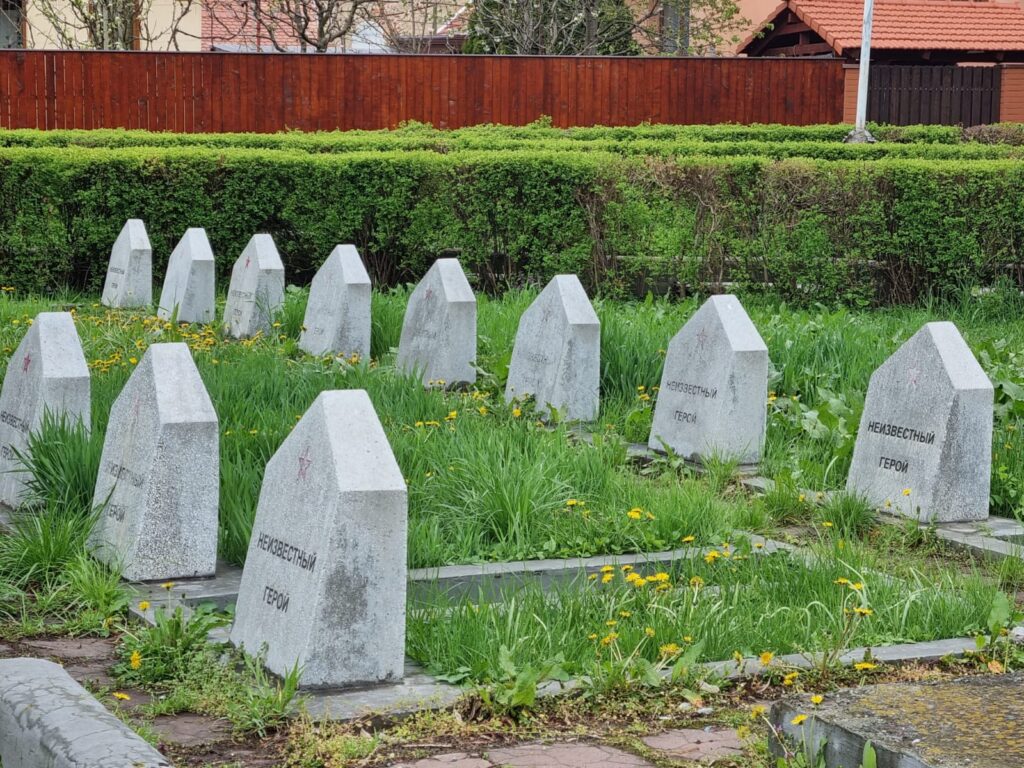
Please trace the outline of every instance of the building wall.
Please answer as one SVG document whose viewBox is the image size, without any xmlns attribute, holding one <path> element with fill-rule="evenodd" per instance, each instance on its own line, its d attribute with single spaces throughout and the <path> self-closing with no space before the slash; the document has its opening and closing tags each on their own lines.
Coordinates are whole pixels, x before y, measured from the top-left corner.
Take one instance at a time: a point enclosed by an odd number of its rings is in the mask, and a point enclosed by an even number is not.
<svg viewBox="0 0 1024 768">
<path fill-rule="evenodd" d="M 1005 122 L 1024 122 L 1024 64 L 1003 64 L 1000 98 L 1000 121 Z"/>
</svg>

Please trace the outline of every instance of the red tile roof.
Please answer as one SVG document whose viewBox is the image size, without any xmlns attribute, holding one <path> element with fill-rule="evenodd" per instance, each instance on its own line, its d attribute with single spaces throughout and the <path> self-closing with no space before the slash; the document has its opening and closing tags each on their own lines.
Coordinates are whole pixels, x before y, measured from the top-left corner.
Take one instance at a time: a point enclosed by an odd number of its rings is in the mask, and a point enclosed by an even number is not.
<svg viewBox="0 0 1024 768">
<path fill-rule="evenodd" d="M 1024 51 L 1024 7 L 1019 0 L 875 0 L 871 49 L 886 50 Z M 776 15 L 787 7 L 820 36 L 841 56 L 846 51 L 851 53 L 860 48 L 863 14 L 863 0 L 789 0 L 777 8 L 767 21 L 774 19 Z"/>
</svg>

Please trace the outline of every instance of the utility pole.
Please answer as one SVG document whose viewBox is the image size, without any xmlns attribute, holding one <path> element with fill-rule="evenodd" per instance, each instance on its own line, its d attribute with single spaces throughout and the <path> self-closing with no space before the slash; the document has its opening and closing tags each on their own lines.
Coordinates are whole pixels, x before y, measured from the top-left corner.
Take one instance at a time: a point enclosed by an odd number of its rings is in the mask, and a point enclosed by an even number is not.
<svg viewBox="0 0 1024 768">
<path fill-rule="evenodd" d="M 845 143 L 874 143 L 875 139 L 866 128 L 869 79 L 871 38 L 874 0 L 865 0 L 864 5 L 861 53 L 860 57 L 855 127 L 845 138 Z"/>
</svg>

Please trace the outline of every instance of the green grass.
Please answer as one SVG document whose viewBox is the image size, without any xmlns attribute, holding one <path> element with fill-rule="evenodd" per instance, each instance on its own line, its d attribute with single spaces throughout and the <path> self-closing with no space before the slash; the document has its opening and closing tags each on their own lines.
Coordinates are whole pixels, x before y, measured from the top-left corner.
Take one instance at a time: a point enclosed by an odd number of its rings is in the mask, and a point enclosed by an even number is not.
<svg viewBox="0 0 1024 768">
<path fill-rule="evenodd" d="M 665 549 L 677 545 L 681 536 L 722 537 L 735 526 L 764 528 L 782 520 L 807 518 L 807 505 L 796 498 L 800 488 L 835 489 L 843 486 L 870 372 L 927 320 L 955 320 L 998 386 L 991 510 L 1004 516 L 1020 513 L 1024 490 L 1024 450 L 1019 437 L 1024 401 L 1016 398 L 1024 379 L 1024 328 L 1019 321 L 1024 302 L 1006 292 L 965 299 L 958 305 L 865 312 L 793 309 L 761 299 L 747 305 L 769 348 L 773 371 L 764 473 L 780 480 L 780 490 L 760 501 L 729 492 L 728 471 L 706 480 L 666 469 L 642 477 L 625 462 L 625 442 L 646 442 L 652 403 L 669 339 L 695 310 L 697 302 L 594 302 L 602 322 L 602 410 L 593 445 L 577 442 L 566 428 L 544 430 L 527 412 L 517 417 L 501 397 L 518 318 L 535 293 L 516 290 L 497 300 L 479 296 L 479 364 L 485 372 L 473 391 L 458 393 L 428 392 L 393 370 L 391 349 L 397 345 L 407 293 L 401 290 L 373 295 L 373 360 L 359 364 L 307 356 L 296 348 L 306 292 L 290 288 L 277 337 L 246 344 L 223 339 L 216 328 L 172 327 L 137 313 L 105 311 L 91 299 L 69 296 L 51 300 L 0 298 L 0 346 L 6 358 L 19 341 L 30 318 L 39 311 L 76 305 L 79 331 L 93 372 L 93 436 L 68 435 L 38 456 L 42 496 L 88 498 L 110 406 L 148 344 L 187 340 L 221 420 L 221 554 L 237 564 L 243 561 L 265 464 L 320 390 L 364 387 L 372 398 L 410 488 L 409 566 Z M 864 529 L 862 516 L 853 508 L 845 511 L 852 532 Z M 642 520 L 631 520 L 626 513 L 636 506 L 645 511 Z"/>
<path fill-rule="evenodd" d="M 664 581 L 635 586 L 621 569 L 610 572 L 607 584 L 601 579 L 549 593 L 529 586 L 500 603 L 437 599 L 428 610 L 409 613 L 408 652 L 436 673 L 481 681 L 501 679 L 500 650 L 506 648 L 516 666 L 534 665 L 559 657 L 564 670 L 573 675 L 593 675 L 601 666 L 639 657 L 653 663 L 675 657 L 674 648 L 700 647 L 693 661 L 730 659 L 735 652 L 749 658 L 768 650 L 775 654 L 827 651 L 864 645 L 875 646 L 961 636 L 983 630 L 998 588 L 974 575 L 961 576 L 949 570 L 941 575 L 906 567 L 898 578 L 882 578 L 877 571 L 888 567 L 880 554 L 827 537 L 818 548 L 820 558 L 810 566 L 785 553 L 758 555 L 742 544 L 715 550 L 723 555 L 708 562 L 699 556 L 677 562 Z M 858 607 L 872 612 L 864 617 L 849 613 Z"/>
</svg>

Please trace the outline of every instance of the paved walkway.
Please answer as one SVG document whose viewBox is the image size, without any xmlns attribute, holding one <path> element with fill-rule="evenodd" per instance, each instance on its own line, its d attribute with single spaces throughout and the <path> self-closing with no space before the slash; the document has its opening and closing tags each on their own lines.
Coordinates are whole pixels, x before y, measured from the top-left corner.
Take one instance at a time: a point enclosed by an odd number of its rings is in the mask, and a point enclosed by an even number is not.
<svg viewBox="0 0 1024 768">
<path fill-rule="evenodd" d="M 638 756 L 614 747 L 581 743 L 557 743 L 553 744 L 530 744 L 491 750 L 480 754 L 460 753 L 449 753 L 395 765 L 390 768 L 652 768 L 653 764 Z M 721 758 L 735 757 L 742 754 L 742 745 L 734 730 L 728 729 L 701 730 L 687 729 L 670 731 L 643 739 L 647 746 L 669 758 L 686 759 L 710 764 Z"/>
</svg>

